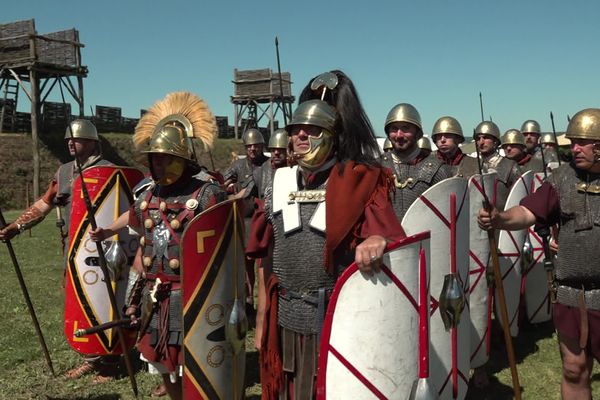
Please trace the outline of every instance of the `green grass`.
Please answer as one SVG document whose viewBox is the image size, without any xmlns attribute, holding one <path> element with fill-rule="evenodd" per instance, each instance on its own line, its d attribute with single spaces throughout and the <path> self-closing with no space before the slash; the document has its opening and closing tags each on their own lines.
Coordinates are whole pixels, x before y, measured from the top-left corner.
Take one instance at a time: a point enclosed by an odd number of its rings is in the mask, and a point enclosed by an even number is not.
<svg viewBox="0 0 600 400">
<path fill-rule="evenodd" d="M 62 268 L 58 234 L 52 213 L 46 220 L 32 230 L 31 237 L 27 231 L 12 241 L 58 377 L 54 378 L 49 373 L 5 245 L 0 242 L 0 270 L 2 274 L 0 285 L 3 300 L 0 304 L 0 399 L 134 399 L 127 378 L 104 384 L 91 385 L 92 375 L 75 380 L 67 380 L 61 377 L 64 372 L 78 364 L 81 359 L 67 344 L 63 334 L 63 293 L 61 288 Z M 558 399 L 561 370 L 556 338 L 550 323 L 527 327 L 514 342 L 520 381 L 523 391 L 523 399 Z M 494 331 L 493 340 L 495 350 L 486 368 L 492 374 L 491 385 L 484 391 L 470 391 L 468 399 L 512 399 L 512 386 L 501 331 Z M 253 331 L 251 331 L 247 343 L 247 383 L 246 398 L 259 399 L 260 389 L 257 367 L 257 354 L 253 345 Z M 140 393 L 145 399 L 159 381 L 158 377 L 141 372 L 136 375 Z M 596 397 L 600 396 L 600 373 L 593 376 L 593 392 Z M 5 213 L 5 218 L 11 222 L 19 213 L 13 211 Z"/>
<path fill-rule="evenodd" d="M 65 372 L 81 362 L 81 357 L 68 346 L 63 333 L 63 315 L 64 297 L 62 287 L 62 260 L 54 214 L 50 214 L 42 223 L 33 228 L 30 236 L 28 231 L 13 239 L 12 243 L 45 339 L 57 377 L 52 377 L 48 369 L 5 244 L 0 242 L 0 270 L 3 278 L 0 282 L 0 292 L 3 300 L 0 305 L 0 399 L 94 399 L 99 400 L 134 399 L 128 377 L 104 384 L 91 384 L 93 374 L 74 380 L 68 380 L 62 377 Z M 247 338 L 247 357 L 252 370 L 247 373 L 248 390 L 246 398 L 259 399 L 260 391 L 257 364 L 257 354 L 253 344 L 253 330 Z M 161 381 L 160 377 L 140 371 L 136 376 L 141 398 L 148 398 L 151 390 Z M 4 213 L 6 220 L 11 221 L 20 213 L 13 211 Z"/>
</svg>

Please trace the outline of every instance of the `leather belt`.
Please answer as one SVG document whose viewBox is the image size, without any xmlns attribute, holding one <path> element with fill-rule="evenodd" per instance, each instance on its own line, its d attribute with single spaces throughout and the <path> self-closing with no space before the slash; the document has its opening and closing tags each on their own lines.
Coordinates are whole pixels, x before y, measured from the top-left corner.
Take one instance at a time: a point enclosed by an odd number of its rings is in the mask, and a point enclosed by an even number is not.
<svg viewBox="0 0 600 400">
<path fill-rule="evenodd" d="M 558 280 L 557 278 L 556 283 L 561 286 L 565 286 L 570 287 L 576 289 L 587 291 L 594 290 L 600 290 L 600 282 L 594 281 L 582 281 L 562 280 Z"/>
</svg>

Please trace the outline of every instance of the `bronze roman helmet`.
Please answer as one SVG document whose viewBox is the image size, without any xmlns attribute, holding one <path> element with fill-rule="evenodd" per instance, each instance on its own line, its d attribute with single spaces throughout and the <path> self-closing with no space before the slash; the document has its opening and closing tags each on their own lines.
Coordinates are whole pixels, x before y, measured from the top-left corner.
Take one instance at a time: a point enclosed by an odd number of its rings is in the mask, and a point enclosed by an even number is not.
<svg viewBox="0 0 600 400">
<path fill-rule="evenodd" d="M 388 125 L 395 122 L 407 122 L 412 124 L 418 127 L 419 131 L 418 139 L 423 135 L 423 131 L 420 114 L 415 107 L 410 104 L 406 103 L 400 103 L 393 107 L 389 112 L 386 118 L 385 122 L 384 129 L 387 135 Z"/>
<path fill-rule="evenodd" d="M 502 137 L 501 145 L 518 145 L 525 146 L 525 138 L 523 134 L 518 130 L 516 129 L 508 129 Z"/>
<path fill-rule="evenodd" d="M 334 147 L 336 111 L 329 104 L 321 100 L 309 100 L 300 104 L 294 112 L 290 122 L 285 128 L 289 135 L 294 125 L 309 125 L 316 126 L 322 129 L 318 136 L 309 136 L 310 147 L 304 154 L 296 154 L 299 165 L 309 170 L 315 170 L 319 168 L 329 159 Z"/>
<path fill-rule="evenodd" d="M 572 117 L 568 125 L 566 133 L 566 138 L 571 139 L 586 139 L 600 141 L 600 109 L 596 108 L 590 108 L 579 111 Z"/>
<path fill-rule="evenodd" d="M 433 151 L 432 150 L 432 149 L 430 141 L 428 137 L 422 136 L 417 142 L 417 147 L 423 150 Z"/>
<path fill-rule="evenodd" d="M 258 129 L 252 128 L 245 131 L 242 136 L 242 140 L 244 145 L 247 146 L 254 144 L 264 144 L 265 142 L 263 135 L 262 135 Z"/>
<path fill-rule="evenodd" d="M 539 141 L 541 145 L 542 144 L 546 144 L 557 145 L 557 143 L 555 139 L 554 134 L 550 133 L 546 133 L 541 136 Z"/>
<path fill-rule="evenodd" d="M 186 92 L 175 92 L 169 94 L 163 99 L 154 104 L 140 120 L 136 127 L 133 139 L 134 147 L 142 153 L 148 154 L 148 159 L 153 177 L 160 185 L 169 185 L 175 182 L 180 178 L 188 164 L 197 165 L 197 158 L 192 139 L 199 139 L 205 148 L 211 148 L 217 130 L 216 121 L 214 116 L 205 102 L 194 94 Z M 150 160 L 153 154 L 166 154 L 174 157 L 167 169 L 165 176 L 159 178 L 155 177 Z"/>
<path fill-rule="evenodd" d="M 541 130 L 540 126 L 538 122 L 534 120 L 528 120 L 523 123 L 521 127 L 521 131 L 523 134 L 528 133 L 540 134 Z"/>
<path fill-rule="evenodd" d="M 494 137 L 499 144 L 500 140 L 500 132 L 498 126 L 494 122 L 490 121 L 484 121 L 477 125 L 475 129 L 473 137 L 475 141 L 479 135 L 488 135 Z"/>
<path fill-rule="evenodd" d="M 454 135 L 458 137 L 456 141 L 457 144 L 464 142 L 464 137 L 461 125 L 455 118 L 449 116 L 445 116 L 438 119 L 434 125 L 432 132 L 432 138 L 435 142 L 437 140 L 435 136 L 441 134 L 450 134 Z"/>
<path fill-rule="evenodd" d="M 97 130 L 93 123 L 88 120 L 82 119 L 76 119 L 67 126 L 64 139 L 77 138 L 99 141 Z"/>
<path fill-rule="evenodd" d="M 391 142 L 387 137 L 384 141 L 383 148 L 384 151 L 392 150 L 393 148 L 393 146 Z"/>
<path fill-rule="evenodd" d="M 288 135 L 285 129 L 277 129 L 271 136 L 268 143 L 268 147 L 269 149 L 276 148 L 281 148 L 285 149 L 288 147 L 289 139 Z"/>
</svg>

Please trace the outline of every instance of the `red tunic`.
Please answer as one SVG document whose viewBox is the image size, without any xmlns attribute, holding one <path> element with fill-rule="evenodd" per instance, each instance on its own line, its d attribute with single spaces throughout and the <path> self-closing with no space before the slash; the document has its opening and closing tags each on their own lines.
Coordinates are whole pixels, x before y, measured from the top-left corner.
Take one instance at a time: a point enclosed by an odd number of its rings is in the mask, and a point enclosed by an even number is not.
<svg viewBox="0 0 600 400">
<path fill-rule="evenodd" d="M 536 223 L 547 226 L 551 226 L 559 222 L 560 218 L 560 207 L 558 194 L 552 185 L 546 182 L 544 182 L 534 193 L 530 194 L 521 200 L 520 204 L 529 210 L 536 216 Z"/>
</svg>

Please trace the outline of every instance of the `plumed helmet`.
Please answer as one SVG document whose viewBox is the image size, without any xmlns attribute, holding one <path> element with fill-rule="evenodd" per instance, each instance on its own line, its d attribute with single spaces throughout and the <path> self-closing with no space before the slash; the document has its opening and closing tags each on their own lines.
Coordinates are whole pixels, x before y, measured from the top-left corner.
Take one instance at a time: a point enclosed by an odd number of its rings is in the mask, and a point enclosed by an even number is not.
<svg viewBox="0 0 600 400">
<path fill-rule="evenodd" d="M 416 125 L 419 129 L 422 135 L 422 129 L 423 131 L 420 115 L 416 108 L 410 104 L 406 103 L 400 103 L 393 107 L 389 112 L 386 118 L 384 128 L 387 134 L 388 125 L 395 122 L 407 122 Z"/>
<path fill-rule="evenodd" d="M 244 145 L 247 146 L 255 144 L 264 144 L 265 142 L 264 138 L 262 134 L 258 129 L 252 128 L 245 131 L 242 136 L 242 140 Z"/>
<path fill-rule="evenodd" d="M 464 141 L 464 137 L 461 125 L 455 118 L 449 116 L 445 116 L 438 119 L 434 125 L 432 132 L 432 137 L 435 141 L 435 135 L 442 134 L 451 134 L 455 135 L 459 137 L 458 143 L 462 143 Z"/>
<path fill-rule="evenodd" d="M 571 139 L 587 139 L 600 141 L 600 109 L 596 108 L 590 108 L 579 111 L 572 117 L 568 125 L 566 133 L 566 138 Z"/>
<path fill-rule="evenodd" d="M 423 150 L 427 150 L 431 151 L 432 149 L 430 141 L 428 137 L 422 136 L 417 142 L 417 147 Z"/>
<path fill-rule="evenodd" d="M 136 127 L 133 139 L 135 148 L 144 153 L 161 153 L 168 154 L 192 161 L 197 162 L 192 139 L 199 139 L 206 148 L 211 148 L 217 131 L 216 119 L 205 102 L 194 94 L 187 92 L 174 92 L 169 94 L 163 99 L 154 104 L 143 116 Z"/>
<path fill-rule="evenodd" d="M 540 126 L 538 122 L 534 120 L 528 120 L 523 123 L 521 127 L 521 131 L 523 134 L 528 133 L 540 134 L 541 130 Z"/>
<path fill-rule="evenodd" d="M 500 132 L 498 126 L 494 122 L 490 121 L 484 121 L 479 123 L 475 129 L 474 134 L 475 141 L 479 135 L 488 135 L 493 136 L 500 143 Z"/>
<path fill-rule="evenodd" d="M 69 124 L 66 129 L 65 136 L 65 140 L 72 138 L 70 137 L 77 138 L 88 139 L 92 140 L 99 141 L 97 130 L 94 124 L 88 120 L 82 119 L 76 119 Z"/>
<path fill-rule="evenodd" d="M 268 147 L 269 149 L 274 148 L 286 148 L 288 147 L 289 139 L 288 135 L 285 129 L 277 129 L 271 136 L 268 143 Z"/>
<path fill-rule="evenodd" d="M 329 104 L 324 101 L 318 100 L 309 100 L 300 104 L 293 113 L 291 120 L 285 129 L 289 133 L 293 125 L 312 125 L 317 126 L 332 133 L 335 133 L 335 128 L 336 112 Z"/>
<path fill-rule="evenodd" d="M 393 149 L 393 146 L 391 142 L 387 137 L 384 141 L 383 148 L 384 151 Z"/>
<path fill-rule="evenodd" d="M 153 134 L 148 147 L 143 153 L 164 153 L 179 157 L 192 161 L 195 159 L 193 155 L 192 147 L 187 138 L 187 133 L 189 126 L 184 119 L 177 115 L 167 117 L 159 122 Z"/>
<path fill-rule="evenodd" d="M 542 144 L 550 144 L 557 145 L 557 143 L 555 139 L 554 134 L 550 133 L 546 133 L 541 136 L 539 141 L 541 145 Z"/>
<path fill-rule="evenodd" d="M 519 130 L 515 129 L 510 129 L 506 131 L 502 137 L 501 144 L 504 145 L 520 145 L 525 146 L 525 138 L 524 136 Z"/>
</svg>

